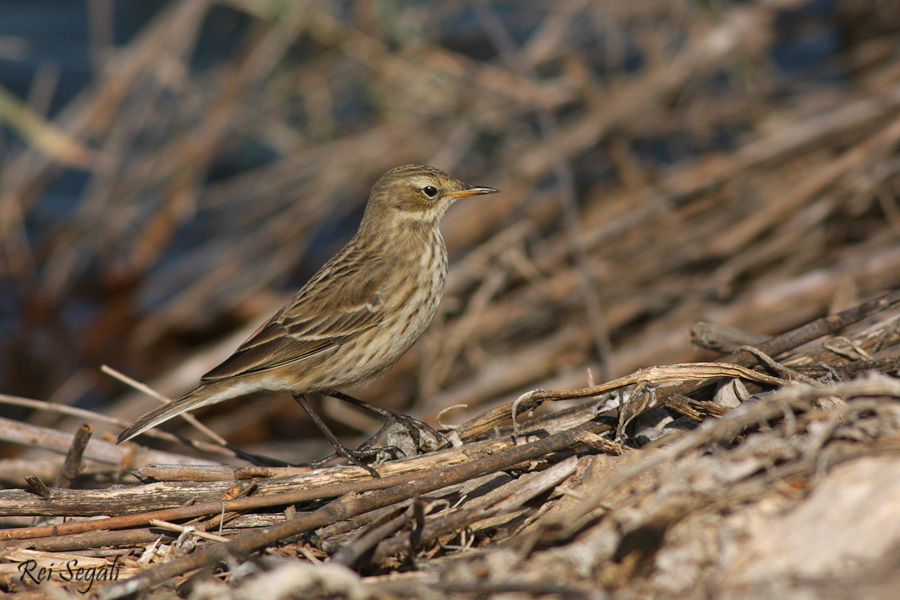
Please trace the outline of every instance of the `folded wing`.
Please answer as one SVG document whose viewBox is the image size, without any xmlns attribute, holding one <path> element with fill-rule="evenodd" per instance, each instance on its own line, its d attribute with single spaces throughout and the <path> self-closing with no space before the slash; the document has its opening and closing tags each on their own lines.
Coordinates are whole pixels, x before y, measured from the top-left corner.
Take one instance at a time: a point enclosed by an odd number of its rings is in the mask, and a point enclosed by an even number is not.
<svg viewBox="0 0 900 600">
<path fill-rule="evenodd" d="M 348 302 L 342 305 L 311 311 L 304 314 L 302 301 L 275 316 L 239 347 L 233 355 L 201 378 L 201 384 L 267 371 L 309 359 L 323 352 L 341 345 L 378 326 L 383 318 L 378 292 L 372 294 L 363 302 Z"/>
</svg>

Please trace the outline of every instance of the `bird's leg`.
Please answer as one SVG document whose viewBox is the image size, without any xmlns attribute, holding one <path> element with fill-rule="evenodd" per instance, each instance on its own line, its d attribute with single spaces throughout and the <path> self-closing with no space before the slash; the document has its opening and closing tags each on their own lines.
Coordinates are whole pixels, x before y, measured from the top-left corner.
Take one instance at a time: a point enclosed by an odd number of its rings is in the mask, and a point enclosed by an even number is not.
<svg viewBox="0 0 900 600">
<path fill-rule="evenodd" d="M 424 422 L 409 416 L 382 408 L 335 390 L 320 391 L 320 393 L 346 402 L 363 409 L 381 418 L 385 423 L 377 433 L 359 447 L 366 448 L 386 430 L 392 424 L 399 423 L 408 430 L 417 446 L 421 447 L 421 433 L 424 432 L 433 437 L 438 444 L 450 445 L 446 438 Z"/>
<path fill-rule="evenodd" d="M 335 450 L 336 454 L 345 458 L 350 462 L 365 469 L 371 473 L 373 477 L 380 478 L 380 474 L 363 459 L 367 458 L 372 458 L 375 452 L 368 450 L 352 450 L 343 445 L 336 436 L 325 423 L 323 419 L 317 414 L 303 394 L 293 394 L 294 398 L 307 413 L 325 436 L 331 443 Z"/>
</svg>

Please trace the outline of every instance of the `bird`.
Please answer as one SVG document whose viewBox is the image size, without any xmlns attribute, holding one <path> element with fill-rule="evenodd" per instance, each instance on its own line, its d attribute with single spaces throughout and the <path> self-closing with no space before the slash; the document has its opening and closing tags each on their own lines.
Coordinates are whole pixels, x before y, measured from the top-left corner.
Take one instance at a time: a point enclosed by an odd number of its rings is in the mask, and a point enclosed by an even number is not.
<svg viewBox="0 0 900 600">
<path fill-rule="evenodd" d="M 437 312 L 444 293 L 448 267 L 448 253 L 438 225 L 449 207 L 461 198 L 498 192 L 496 188 L 470 185 L 437 168 L 412 163 L 389 170 L 373 185 L 357 233 L 303 285 L 290 301 L 261 326 L 223 362 L 205 374 L 195 388 L 174 401 L 146 413 L 117 437 L 120 444 L 182 413 L 256 392 L 290 392 L 333 445 L 335 453 L 379 476 L 366 460 L 372 456 L 371 450 L 352 450 L 343 445 L 315 412 L 305 396 L 316 392 L 355 404 L 389 421 L 398 421 L 411 430 L 422 422 L 343 394 L 340 388 L 371 380 L 392 367 L 422 335 Z"/>
</svg>

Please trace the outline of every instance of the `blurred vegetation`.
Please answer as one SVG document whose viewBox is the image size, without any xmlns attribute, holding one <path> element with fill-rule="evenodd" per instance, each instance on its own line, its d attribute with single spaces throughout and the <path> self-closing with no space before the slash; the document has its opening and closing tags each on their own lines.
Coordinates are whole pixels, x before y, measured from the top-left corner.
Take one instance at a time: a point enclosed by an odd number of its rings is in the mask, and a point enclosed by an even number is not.
<svg viewBox="0 0 900 600">
<path fill-rule="evenodd" d="M 900 284 L 900 176 L 900 4 L 865 0 L 669 1 L 400 2 L 380 1 L 171 0 L 129 40 L 113 44 L 114 3 L 90 2 L 91 56 L 97 60 L 90 81 L 59 110 L 46 114 L 54 96 L 53 80 L 36 76 L 26 97 L 0 96 L 0 118 L 6 127 L 0 167 L 0 391 L 135 416 L 154 404 L 98 372 L 103 363 L 178 396 L 283 302 L 354 230 L 369 188 L 384 170 L 409 161 L 430 164 L 504 193 L 454 207 L 443 228 L 453 259 L 448 296 L 427 337 L 394 370 L 359 395 L 431 419 L 444 407 L 466 402 L 470 414 L 533 387 L 575 387 L 637 368 L 703 356 L 688 346 L 689 326 L 702 318 L 770 335 Z M 304 416 L 282 398 L 217 407 L 206 422 L 235 443 L 293 436 Z M 367 428 L 335 408 L 330 416 L 353 431 Z M 14 413 L 52 426 L 52 416 Z"/>
</svg>

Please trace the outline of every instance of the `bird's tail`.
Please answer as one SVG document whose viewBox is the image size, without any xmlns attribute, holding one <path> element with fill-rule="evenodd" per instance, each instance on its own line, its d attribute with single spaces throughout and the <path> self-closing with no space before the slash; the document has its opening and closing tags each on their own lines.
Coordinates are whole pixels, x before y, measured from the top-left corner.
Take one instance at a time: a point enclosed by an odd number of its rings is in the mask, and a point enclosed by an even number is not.
<svg viewBox="0 0 900 600">
<path fill-rule="evenodd" d="M 117 443 L 122 443 L 184 412 L 221 400 L 212 396 L 201 386 L 176 400 L 158 407 L 142 416 L 131 426 L 123 431 L 118 437 Z"/>
</svg>

